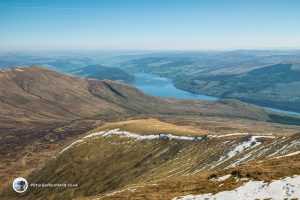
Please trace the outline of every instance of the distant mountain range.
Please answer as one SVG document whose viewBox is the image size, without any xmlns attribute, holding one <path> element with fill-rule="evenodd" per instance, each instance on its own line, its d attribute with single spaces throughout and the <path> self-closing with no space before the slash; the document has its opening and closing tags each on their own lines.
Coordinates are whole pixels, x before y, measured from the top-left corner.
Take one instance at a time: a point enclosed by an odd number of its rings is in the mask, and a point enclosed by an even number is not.
<svg viewBox="0 0 300 200">
<path fill-rule="evenodd" d="M 54 51 L 36 52 L 32 51 L 16 52 L 0 52 L 0 68 L 7 68 L 15 66 L 20 66 L 37 65 L 49 67 L 61 72 L 67 73 L 72 71 L 80 76 L 87 76 L 92 78 L 118 80 L 127 83 L 132 83 L 134 78 L 133 74 L 139 72 L 150 73 L 165 77 L 172 79 L 173 83 L 177 88 L 191 92 L 215 96 L 223 98 L 233 98 L 263 106 L 298 112 L 300 111 L 300 106 L 299 83 L 298 76 L 300 61 L 300 50 L 237 50 L 235 51 L 167 51 L 163 52 L 139 51 L 113 51 L 109 52 L 101 51 L 81 51 L 59 52 Z"/>
<path fill-rule="evenodd" d="M 134 80 L 134 76 L 130 74 L 119 68 L 109 67 L 105 67 L 101 65 L 88 65 L 88 66 L 80 68 L 70 71 L 70 73 L 84 77 L 97 79 L 102 80 L 106 79 L 108 80 L 112 80 L 127 83 L 132 83 Z"/>
<path fill-rule="evenodd" d="M 224 98 L 232 98 L 269 107 L 298 112 L 300 111 L 300 66 L 300 55 L 296 53 L 288 55 L 288 52 L 276 52 L 280 55 L 274 55 L 270 52 L 250 51 L 235 51 L 233 52 L 220 52 L 195 55 L 177 56 L 152 56 L 134 59 L 122 62 L 119 67 L 130 73 L 142 72 L 154 74 L 172 79 L 173 83 L 177 88 L 198 94 L 204 94 Z"/>
<path fill-rule="evenodd" d="M 178 77 L 173 80 L 176 87 L 195 93 L 202 93 L 223 98 L 227 98 L 240 99 L 240 100 L 265 106 L 278 108 L 300 112 L 300 64 L 276 64 L 268 66 L 262 67 L 244 72 L 232 74 L 233 73 L 225 73 L 226 69 L 222 70 L 220 69 L 212 70 L 209 72 Z"/>
</svg>

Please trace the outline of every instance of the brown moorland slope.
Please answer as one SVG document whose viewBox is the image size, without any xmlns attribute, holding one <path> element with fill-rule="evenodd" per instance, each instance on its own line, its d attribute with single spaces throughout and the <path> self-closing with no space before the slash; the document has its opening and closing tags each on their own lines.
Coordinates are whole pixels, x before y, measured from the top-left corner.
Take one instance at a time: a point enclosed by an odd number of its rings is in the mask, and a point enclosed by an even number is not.
<svg viewBox="0 0 300 200">
<path fill-rule="evenodd" d="M 37 67 L 20 68 L 16 68 L 0 71 L 0 94 L 1 130 L 17 126 L 20 127 L 35 123 L 48 124 L 59 121 L 83 118 L 96 116 L 101 117 L 125 114 L 149 114 L 153 113 L 183 115 L 202 115 L 219 116 L 251 119 L 264 121 L 268 120 L 268 112 L 258 107 L 236 101 L 222 101 L 214 102 L 178 100 L 172 99 L 164 99 L 147 95 L 130 86 L 121 84 L 111 81 L 105 81 L 81 78 L 69 75 L 65 75 L 45 68 Z"/>
<path fill-rule="evenodd" d="M 237 101 L 229 100 L 211 101 L 213 102 L 169 99 L 149 96 L 130 86 L 114 82 L 80 78 L 75 76 L 66 75 L 40 67 L 31 66 L 27 68 L 13 68 L 0 71 L 0 161 L 0 176 L 3 183 L 7 182 L 12 178 L 18 176 L 26 176 L 34 170 L 38 168 L 59 149 L 100 124 L 110 121 L 118 121 L 131 118 L 157 118 L 163 121 L 182 126 L 191 126 L 189 134 L 218 133 L 245 131 L 293 134 L 299 131 L 299 127 L 269 123 L 271 115 L 276 115 L 259 107 Z M 184 134 L 185 129 L 180 126 L 179 130 Z M 168 125 L 168 132 L 173 127 Z"/>
<path fill-rule="evenodd" d="M 287 137 L 255 136 L 246 134 L 208 135 L 197 137 L 166 135 L 137 135 L 131 132 L 125 132 L 114 129 L 101 132 L 90 133 L 60 151 L 41 168 L 32 173 L 27 179 L 32 183 L 61 183 L 79 184 L 76 188 L 30 188 L 27 193 L 18 195 L 8 189 L 2 195 L 9 200 L 19 196 L 25 199 L 69 199 L 89 197 L 95 199 L 94 195 L 106 199 L 144 199 L 148 194 L 150 199 L 171 199 L 171 197 L 194 193 L 212 192 L 233 189 L 244 182 L 241 178 L 267 181 L 293 175 L 300 173 L 299 162 L 299 154 L 295 157 L 281 157 L 292 153 L 299 152 L 300 144 L 300 134 Z M 227 174 L 231 174 L 241 179 L 238 183 L 233 179 L 223 187 L 215 188 L 217 184 L 208 180 L 209 175 L 219 177 Z"/>
</svg>

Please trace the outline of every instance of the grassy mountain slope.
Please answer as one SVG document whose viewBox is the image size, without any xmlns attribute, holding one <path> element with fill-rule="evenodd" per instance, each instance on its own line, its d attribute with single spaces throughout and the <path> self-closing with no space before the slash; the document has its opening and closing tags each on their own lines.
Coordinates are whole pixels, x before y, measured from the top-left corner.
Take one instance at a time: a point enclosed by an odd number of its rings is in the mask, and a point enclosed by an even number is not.
<svg viewBox="0 0 300 200">
<path fill-rule="evenodd" d="M 292 156 L 275 159 L 269 159 L 257 162 L 251 162 L 226 170 L 219 170 L 215 172 L 205 172 L 196 174 L 171 177 L 163 180 L 129 185 L 113 192 L 109 192 L 91 197 L 81 198 L 75 198 L 78 199 L 85 199 L 83 200 L 94 199 L 104 200 L 115 199 L 172 199 L 178 197 L 189 195 L 196 195 L 208 193 L 213 193 L 213 194 L 224 191 L 232 191 L 248 182 L 252 180 L 257 181 L 265 181 L 267 184 L 274 180 L 281 179 L 287 177 L 292 177 L 300 174 L 300 154 Z M 270 194 L 263 197 L 265 199 L 275 198 L 276 196 Z M 223 181 L 218 179 L 229 175 L 229 178 Z M 297 196 L 290 191 L 291 197 L 298 197 Z"/>
<path fill-rule="evenodd" d="M 73 143 L 54 156 L 44 167 L 31 174 L 27 179 L 33 183 L 64 183 L 79 184 L 76 188 L 52 189 L 30 188 L 30 192 L 20 195 L 23 199 L 39 198 L 56 199 L 69 199 L 78 197 L 93 196 L 99 193 L 101 198 L 130 199 L 134 196 L 138 199 L 143 199 L 147 194 L 152 199 L 167 199 L 185 194 L 211 191 L 214 184 L 208 180 L 208 175 L 220 176 L 225 173 L 231 173 L 236 176 L 265 180 L 282 177 L 299 173 L 299 159 L 294 162 L 288 171 L 276 173 L 272 163 L 278 163 L 277 157 L 299 150 L 299 134 L 288 137 L 255 136 L 240 134 L 232 134 L 216 136 L 208 135 L 202 135 L 202 137 L 180 137 L 164 135 L 141 136 L 114 130 L 105 129 L 106 131 L 87 134 L 77 142 Z M 237 187 L 244 181 L 237 183 L 230 182 L 226 185 L 214 191 Z M 269 168 L 259 169 L 260 162 L 268 159 L 275 159 L 268 164 Z M 257 163 L 251 167 L 236 167 L 242 163 Z M 16 194 L 8 191 L 4 196 L 14 198 Z M 163 187 L 160 191 L 158 184 Z M 135 188 L 132 192 L 128 188 Z"/>
</svg>

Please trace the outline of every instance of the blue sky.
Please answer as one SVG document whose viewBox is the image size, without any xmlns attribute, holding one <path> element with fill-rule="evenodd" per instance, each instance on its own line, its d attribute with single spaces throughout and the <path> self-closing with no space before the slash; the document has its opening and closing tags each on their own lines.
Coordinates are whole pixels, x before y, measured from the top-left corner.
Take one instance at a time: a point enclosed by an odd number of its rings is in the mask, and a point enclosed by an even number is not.
<svg viewBox="0 0 300 200">
<path fill-rule="evenodd" d="M 9 49 L 129 49 L 174 50 L 252 49 L 279 48 L 300 48 L 300 0 L 294 0 L 63 0 L 0 0 L 0 49 L 4 50 Z"/>
</svg>

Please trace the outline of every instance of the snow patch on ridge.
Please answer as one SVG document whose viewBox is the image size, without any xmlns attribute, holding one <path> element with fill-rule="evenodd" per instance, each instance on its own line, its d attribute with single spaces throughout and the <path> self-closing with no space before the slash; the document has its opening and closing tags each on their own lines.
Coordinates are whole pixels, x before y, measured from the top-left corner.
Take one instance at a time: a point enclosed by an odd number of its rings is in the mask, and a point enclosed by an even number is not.
<svg viewBox="0 0 300 200">
<path fill-rule="evenodd" d="M 250 135 L 247 133 L 228 133 L 230 134 L 216 135 L 208 135 L 209 138 L 220 138 L 233 136 L 237 136 Z"/>
<path fill-rule="evenodd" d="M 170 134 L 166 134 L 160 133 L 162 134 L 148 135 L 140 135 L 138 134 L 125 131 L 121 131 L 120 129 L 112 129 L 112 130 L 96 132 L 97 133 L 92 133 L 86 136 L 81 139 L 74 142 L 57 154 L 59 155 L 63 152 L 74 146 L 76 146 L 82 143 L 87 139 L 97 137 L 110 137 L 116 135 L 122 137 L 133 138 L 137 140 L 148 140 L 159 139 L 180 140 L 184 140 L 191 141 L 193 140 L 200 141 L 204 138 L 201 136 L 178 136 Z M 256 141 L 256 139 L 262 137 L 269 137 L 267 136 L 250 136 L 250 139 L 244 142 L 237 146 L 227 154 L 227 158 L 226 160 L 232 157 L 238 153 L 251 146 L 253 147 L 261 143 Z M 229 136 L 240 135 L 248 135 L 248 133 L 231 133 L 233 134 L 217 135 L 207 135 L 207 137 L 212 138 L 221 138 Z"/>
<path fill-rule="evenodd" d="M 230 158 L 243 151 L 248 148 L 252 146 L 253 147 L 257 146 L 258 145 L 262 143 L 258 142 L 257 143 L 257 139 L 258 137 L 256 136 L 251 136 L 248 140 L 244 142 L 239 145 L 237 145 L 234 149 L 227 153 L 227 156 Z"/>
<path fill-rule="evenodd" d="M 186 140 L 194 140 L 195 138 L 196 137 L 182 136 L 178 136 L 170 134 L 165 134 L 147 135 L 141 135 L 125 131 L 121 131 L 118 129 L 111 129 L 113 130 L 106 131 L 102 131 L 97 133 L 93 133 L 85 137 L 84 138 L 84 139 L 94 137 L 100 136 L 103 137 L 108 137 L 113 135 L 117 135 L 122 137 L 126 137 L 133 138 L 139 140 L 144 140 L 148 139 L 149 140 L 162 138 L 167 139 Z"/>
<path fill-rule="evenodd" d="M 250 136 L 247 140 L 239 144 L 234 148 L 228 152 L 226 156 L 223 156 L 209 168 L 212 169 L 227 161 L 228 160 L 238 154 L 249 148 L 253 148 L 261 144 L 261 142 L 259 142 L 258 143 L 257 138 L 265 137 L 263 136 Z M 227 169 L 236 166 L 236 165 L 241 163 L 250 157 L 252 156 L 250 155 L 244 159 L 240 160 L 235 163 L 234 163 L 224 168 Z"/>
<path fill-rule="evenodd" d="M 220 176 L 217 180 L 220 182 L 224 181 L 231 177 L 231 174 L 226 174 L 228 175 L 225 175 L 221 177 Z"/>
<path fill-rule="evenodd" d="M 300 154 L 300 151 L 295 151 L 297 152 L 293 152 L 285 155 L 275 157 L 272 159 L 277 159 L 285 157 L 287 157 L 295 155 Z"/>
<path fill-rule="evenodd" d="M 83 144 L 86 139 L 97 137 L 109 137 L 115 135 L 117 135 L 121 137 L 126 137 L 133 138 L 137 140 L 149 140 L 162 138 L 165 139 L 188 140 L 195 140 L 196 137 L 180 136 L 178 136 L 170 134 L 166 134 L 148 135 L 141 135 L 125 131 L 121 131 L 118 129 L 113 129 L 108 131 L 104 131 L 93 133 L 92 133 L 72 143 L 68 146 L 59 152 L 58 155 L 60 155 L 60 154 L 74 146 L 79 146 L 77 145 Z M 202 137 L 197 137 L 197 140 L 200 140 L 201 138 Z M 54 158 L 58 157 L 56 156 L 52 157 Z"/>
<path fill-rule="evenodd" d="M 85 141 L 81 139 L 79 140 L 78 140 L 72 143 L 68 146 L 59 152 L 58 155 L 62 154 L 62 153 L 72 147 L 83 143 Z M 57 156 L 52 157 L 54 158 Z"/>
<path fill-rule="evenodd" d="M 300 198 L 300 176 L 294 176 L 292 177 L 288 177 L 284 179 L 279 180 L 275 180 L 270 183 L 265 183 L 262 181 L 250 181 L 241 186 L 234 190 L 230 191 L 226 191 L 220 192 L 216 194 L 211 194 L 211 193 L 199 195 L 189 195 L 181 197 L 177 197 L 172 200 L 195 200 L 214 199 L 219 200 L 217 199 L 228 200 L 237 200 L 260 199 L 264 199 L 271 198 L 274 200 L 281 200 L 287 198 L 291 199 L 294 198 Z"/>
<path fill-rule="evenodd" d="M 160 133 L 162 134 L 148 135 L 140 135 L 138 134 L 125 131 L 120 131 L 120 129 L 111 129 L 113 130 L 106 131 L 102 131 L 97 133 L 93 133 L 83 138 L 86 138 L 98 136 L 108 136 L 117 135 L 121 136 L 134 138 L 139 140 L 152 139 L 157 139 L 162 138 L 167 139 L 186 140 L 196 140 L 194 139 L 200 140 L 204 137 L 200 136 L 178 136 L 170 134 L 166 134 Z M 207 135 L 208 138 L 220 138 L 232 136 L 245 135 L 250 135 L 247 133 L 229 133 L 231 134 L 217 135 Z M 256 140 L 258 138 L 273 138 L 273 136 L 250 136 Z"/>
</svg>

